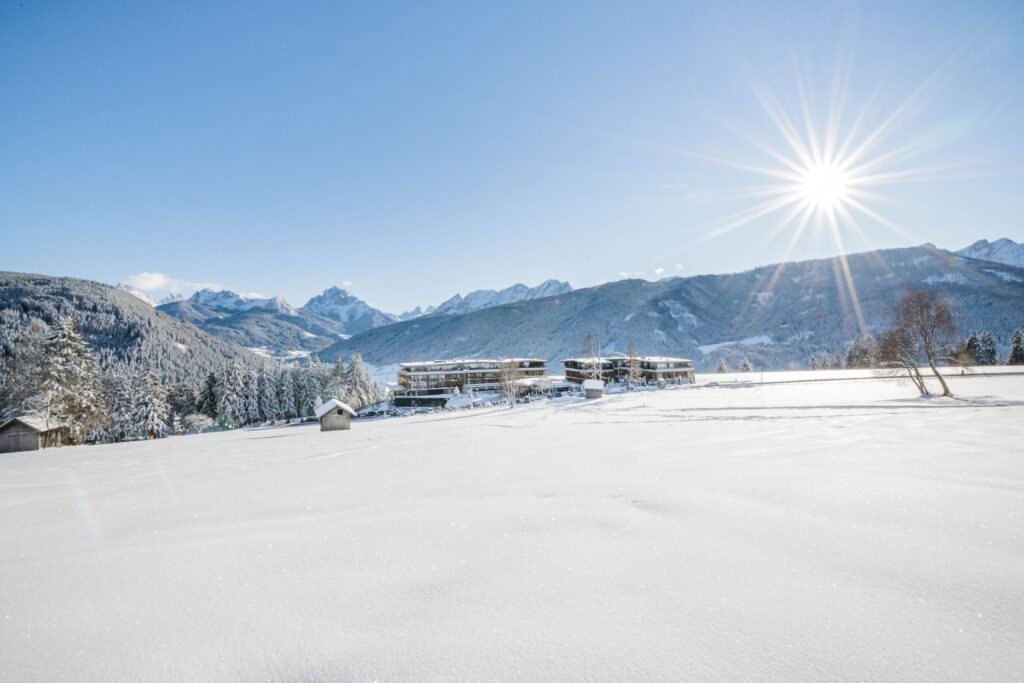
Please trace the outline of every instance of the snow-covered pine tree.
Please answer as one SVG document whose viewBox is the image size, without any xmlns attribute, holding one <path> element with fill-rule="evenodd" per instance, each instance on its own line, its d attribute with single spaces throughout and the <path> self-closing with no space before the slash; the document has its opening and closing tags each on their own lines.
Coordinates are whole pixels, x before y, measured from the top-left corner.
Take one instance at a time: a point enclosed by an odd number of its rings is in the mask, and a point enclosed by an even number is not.
<svg viewBox="0 0 1024 683">
<path fill-rule="evenodd" d="M 219 388 L 216 421 L 219 426 L 226 429 L 232 429 L 241 426 L 244 422 L 246 411 L 242 393 L 245 371 L 244 367 L 238 361 L 224 367 L 218 380 Z"/>
<path fill-rule="evenodd" d="M 293 393 L 295 401 L 295 409 L 296 416 L 301 418 L 306 417 L 310 414 L 309 409 L 312 404 L 311 398 L 308 394 L 307 374 L 302 366 L 297 365 L 293 365 L 290 372 L 293 388 Z"/>
<path fill-rule="evenodd" d="M 744 356 L 743 360 L 742 360 L 740 368 L 740 372 L 751 372 L 753 368 L 751 363 L 748 357 Z"/>
<path fill-rule="evenodd" d="M 212 419 L 216 418 L 219 399 L 219 390 L 218 377 L 216 373 L 211 371 L 207 376 L 199 395 L 198 404 L 198 411 L 206 415 Z"/>
<path fill-rule="evenodd" d="M 244 424 L 254 424 L 261 421 L 260 414 L 260 405 L 257 387 L 258 378 L 255 370 L 248 369 L 244 370 L 242 389 L 242 400 L 244 411 Z"/>
<path fill-rule="evenodd" d="M 874 367 L 876 363 L 877 347 L 877 343 L 871 334 L 866 332 L 854 338 L 847 350 L 845 364 L 847 368 L 867 368 Z"/>
<path fill-rule="evenodd" d="M 43 350 L 51 333 L 49 326 L 38 318 L 32 317 L 21 332 L 4 341 L 0 347 L 7 345 L 14 350 L 13 355 L 5 361 L 0 379 L 0 422 L 12 417 L 32 412 L 31 402 L 42 382 L 42 373 L 45 366 Z M 1 347 L 0 357 L 4 356 Z"/>
<path fill-rule="evenodd" d="M 1007 365 L 1024 365 L 1024 329 L 1018 328 L 1013 333 L 1011 339 L 1011 349 L 1007 361 Z"/>
<path fill-rule="evenodd" d="M 313 401 L 314 405 L 314 414 L 316 406 L 316 399 L 320 399 L 321 403 L 325 400 L 325 393 L 330 373 L 324 366 L 316 356 L 311 356 L 308 363 L 306 370 L 308 374 L 308 390 Z"/>
<path fill-rule="evenodd" d="M 963 344 L 966 353 L 965 353 L 967 364 L 974 365 L 980 364 L 981 355 L 980 334 L 976 331 L 972 331 L 967 337 Z"/>
<path fill-rule="evenodd" d="M 275 385 L 278 401 L 279 414 L 279 419 L 292 419 L 296 417 L 296 404 L 294 386 L 290 370 L 284 364 L 279 363 L 275 375 Z"/>
<path fill-rule="evenodd" d="M 130 377 L 125 368 L 118 366 L 109 369 L 103 376 L 102 381 L 103 392 L 106 398 L 108 409 L 106 418 L 94 435 L 96 440 L 102 442 L 119 442 L 134 438 L 138 431 L 135 424 L 134 405 L 134 399 Z"/>
<path fill-rule="evenodd" d="M 842 356 L 838 352 L 833 355 L 832 362 L 832 369 L 842 369 Z"/>
<path fill-rule="evenodd" d="M 89 346 L 78 332 L 72 318 L 65 317 L 58 320 L 51 335 L 43 348 L 41 380 L 29 403 L 29 408 L 50 426 L 63 427 L 63 431 L 71 443 L 81 443 L 85 437 L 101 426 L 105 416 L 106 406 L 100 383 L 100 373 L 99 366 Z"/>
<path fill-rule="evenodd" d="M 998 364 L 998 354 L 997 345 L 994 337 L 991 332 L 983 331 L 978 336 L 979 345 L 978 364 L 988 366 Z"/>
<path fill-rule="evenodd" d="M 347 398 L 355 409 L 376 402 L 379 398 L 379 390 L 370 373 L 363 363 L 360 353 L 353 353 L 350 357 L 345 373 L 345 383 Z"/>
<path fill-rule="evenodd" d="M 265 363 L 261 362 L 257 371 L 256 390 L 259 406 L 259 416 L 261 420 L 274 420 L 279 419 L 279 411 L 275 383 L 272 375 L 268 370 Z"/>
<path fill-rule="evenodd" d="M 728 373 L 729 369 L 724 360 L 720 358 L 718 365 L 716 369 L 716 373 Z"/>
<path fill-rule="evenodd" d="M 143 371 L 136 376 L 133 381 L 134 405 L 134 420 L 137 432 L 142 438 L 161 438 L 168 435 L 171 429 L 167 421 L 170 409 L 167 399 L 167 391 L 160 379 L 150 367 L 146 367 Z"/>
<path fill-rule="evenodd" d="M 816 356 L 812 355 L 808 363 L 808 367 L 812 370 L 817 370 L 820 368 L 820 364 Z"/>
</svg>

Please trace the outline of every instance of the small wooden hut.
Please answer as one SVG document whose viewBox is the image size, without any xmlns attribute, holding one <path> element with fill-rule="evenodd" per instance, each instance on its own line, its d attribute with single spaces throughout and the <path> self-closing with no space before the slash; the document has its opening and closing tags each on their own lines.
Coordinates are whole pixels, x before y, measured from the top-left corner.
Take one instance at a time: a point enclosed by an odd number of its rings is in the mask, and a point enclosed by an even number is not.
<svg viewBox="0 0 1024 683">
<path fill-rule="evenodd" d="M 66 428 L 61 424 L 49 423 L 43 418 L 33 415 L 26 415 L 12 418 L 0 424 L 0 453 L 36 450 L 43 448 L 62 445 L 66 435 Z"/>
<path fill-rule="evenodd" d="M 351 418 L 356 417 L 357 413 L 352 407 L 336 399 L 331 399 L 323 404 L 316 412 L 316 416 L 320 423 L 320 431 L 349 430 L 351 427 Z"/>
<path fill-rule="evenodd" d="M 583 381 L 582 388 L 586 399 L 591 399 L 600 398 L 603 396 L 604 382 L 597 379 L 588 379 Z"/>
</svg>

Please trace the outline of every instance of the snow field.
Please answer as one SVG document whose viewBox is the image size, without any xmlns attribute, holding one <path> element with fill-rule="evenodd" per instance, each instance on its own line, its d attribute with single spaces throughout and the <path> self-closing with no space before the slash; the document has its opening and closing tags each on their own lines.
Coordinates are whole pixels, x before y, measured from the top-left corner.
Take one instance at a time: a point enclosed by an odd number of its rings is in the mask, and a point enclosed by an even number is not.
<svg viewBox="0 0 1024 683">
<path fill-rule="evenodd" d="M 762 679 L 1012 680 L 1024 672 L 1024 375 L 952 377 L 953 399 L 917 399 L 909 382 L 892 379 L 695 387 L 456 412 L 353 423 L 352 431 L 320 433 L 314 425 L 244 431 L 0 456 L 0 680 L 683 680 Z"/>
</svg>

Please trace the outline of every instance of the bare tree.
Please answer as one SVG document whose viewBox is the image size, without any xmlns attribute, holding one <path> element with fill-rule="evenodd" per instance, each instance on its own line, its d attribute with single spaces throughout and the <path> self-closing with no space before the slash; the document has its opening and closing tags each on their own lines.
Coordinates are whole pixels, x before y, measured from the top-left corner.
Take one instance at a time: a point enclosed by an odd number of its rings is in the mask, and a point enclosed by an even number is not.
<svg viewBox="0 0 1024 683">
<path fill-rule="evenodd" d="M 518 392 L 518 380 L 522 377 L 522 373 L 520 369 L 519 361 L 513 359 L 509 359 L 501 365 L 499 377 L 502 395 L 509 401 L 510 408 L 514 408 Z"/>
<path fill-rule="evenodd" d="M 884 334 L 879 343 L 879 358 L 881 366 L 906 370 L 922 395 L 929 395 L 923 377 L 918 369 L 922 359 L 926 362 L 942 388 L 942 396 L 952 395 L 936 364 L 940 358 L 948 361 L 956 328 L 950 304 L 935 292 L 913 291 L 903 297 L 896 305 L 893 312 L 893 328 Z"/>
<path fill-rule="evenodd" d="M 956 327 L 951 306 L 946 300 L 934 292 L 913 291 L 902 298 L 897 304 L 894 314 L 894 328 L 906 330 L 915 343 L 942 387 L 942 396 L 952 395 L 936 365 L 937 360 L 945 355 L 956 333 Z"/>
<path fill-rule="evenodd" d="M 627 373 L 627 383 L 628 389 L 632 390 L 633 386 L 638 383 L 642 376 L 637 348 L 634 342 L 630 342 L 627 351 L 628 360 Z"/>
<path fill-rule="evenodd" d="M 906 371 L 909 377 L 922 396 L 929 395 L 919 369 L 919 355 L 917 347 L 907 330 L 897 329 L 885 331 L 878 341 L 877 358 L 880 367 L 887 369 L 899 371 Z"/>
<path fill-rule="evenodd" d="M 590 379 L 602 380 L 601 363 L 601 359 L 599 355 L 599 346 L 594 340 L 593 336 L 588 334 L 585 338 L 583 352 L 584 357 L 587 361 L 588 374 Z"/>
</svg>

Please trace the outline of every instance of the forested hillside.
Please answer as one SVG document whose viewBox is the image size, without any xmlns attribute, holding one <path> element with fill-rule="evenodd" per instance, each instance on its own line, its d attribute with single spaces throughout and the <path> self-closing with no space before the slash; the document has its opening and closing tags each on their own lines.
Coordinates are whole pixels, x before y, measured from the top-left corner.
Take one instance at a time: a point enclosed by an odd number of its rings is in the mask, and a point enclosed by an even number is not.
<svg viewBox="0 0 1024 683">
<path fill-rule="evenodd" d="M 96 355 L 101 367 L 108 368 L 117 365 L 147 365 L 165 382 L 198 386 L 208 373 L 234 361 L 255 367 L 259 360 L 256 355 L 231 343 L 202 332 L 190 323 L 164 314 L 125 291 L 100 283 L 73 278 L 5 272 L 0 272 L 0 364 L 15 355 L 19 340 L 35 319 L 50 327 L 63 317 L 71 318 Z"/>
</svg>

